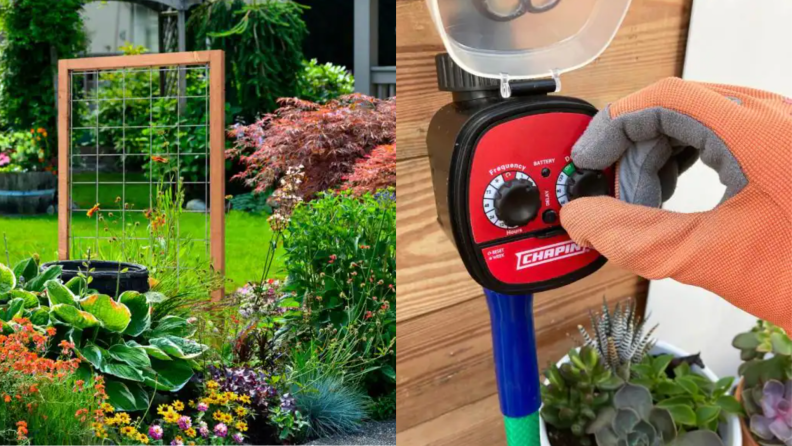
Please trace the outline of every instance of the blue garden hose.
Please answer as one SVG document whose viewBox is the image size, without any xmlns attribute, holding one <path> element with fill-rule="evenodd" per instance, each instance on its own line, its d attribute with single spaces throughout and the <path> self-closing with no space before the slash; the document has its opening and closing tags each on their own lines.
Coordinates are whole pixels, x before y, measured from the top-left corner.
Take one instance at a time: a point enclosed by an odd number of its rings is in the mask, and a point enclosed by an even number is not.
<svg viewBox="0 0 792 446">
<path fill-rule="evenodd" d="M 540 446 L 539 421 L 539 410 L 541 406 L 540 384 L 533 316 L 533 294 L 507 295 L 485 289 L 491 320 L 495 364 L 498 390 L 501 409 L 503 415 L 508 446 Z"/>
</svg>

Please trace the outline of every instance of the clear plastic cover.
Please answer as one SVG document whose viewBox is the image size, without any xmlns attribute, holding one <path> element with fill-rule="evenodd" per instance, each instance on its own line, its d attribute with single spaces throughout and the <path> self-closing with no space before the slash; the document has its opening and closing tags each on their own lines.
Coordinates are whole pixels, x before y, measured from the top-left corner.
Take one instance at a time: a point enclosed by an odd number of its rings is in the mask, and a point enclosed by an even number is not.
<svg viewBox="0 0 792 446">
<path fill-rule="evenodd" d="M 482 77 L 495 78 L 525 79 L 550 76 L 553 72 L 562 73 L 586 65 L 604 51 L 616 33 L 625 15 L 631 0 L 426 0 L 433 20 L 448 52 L 455 62 L 468 72 Z"/>
</svg>

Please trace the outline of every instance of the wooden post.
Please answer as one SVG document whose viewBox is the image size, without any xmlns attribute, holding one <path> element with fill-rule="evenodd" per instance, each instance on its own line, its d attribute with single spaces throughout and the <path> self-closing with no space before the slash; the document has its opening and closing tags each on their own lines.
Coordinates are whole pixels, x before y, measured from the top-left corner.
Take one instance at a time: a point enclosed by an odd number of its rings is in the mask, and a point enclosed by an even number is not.
<svg viewBox="0 0 792 446">
<path fill-rule="evenodd" d="M 70 198 L 69 194 L 70 174 L 70 124 L 69 120 L 70 112 L 70 90 L 68 60 L 61 60 L 58 64 L 58 99 L 57 103 L 58 109 L 58 225 L 59 229 L 58 248 L 58 258 L 66 261 L 69 257 L 70 209 Z"/>
<path fill-rule="evenodd" d="M 210 204 L 211 252 L 215 271 L 225 274 L 225 132 L 225 60 L 223 51 L 211 51 L 209 66 L 210 72 L 210 105 L 210 174 Z M 213 299 L 217 300 L 223 297 L 224 288 L 214 292 Z"/>
</svg>

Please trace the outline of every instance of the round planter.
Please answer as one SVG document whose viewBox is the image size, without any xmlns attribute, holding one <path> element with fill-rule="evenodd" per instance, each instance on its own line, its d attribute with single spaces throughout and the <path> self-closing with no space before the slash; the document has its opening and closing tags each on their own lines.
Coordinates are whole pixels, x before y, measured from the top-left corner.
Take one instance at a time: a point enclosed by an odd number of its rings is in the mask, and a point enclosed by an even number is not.
<svg viewBox="0 0 792 446">
<path fill-rule="evenodd" d="M 45 213 L 48 207 L 54 202 L 56 189 L 57 178 L 50 172 L 5 172 L 0 174 L 0 214 L 38 214 Z"/>
<path fill-rule="evenodd" d="M 751 434 L 750 429 L 744 418 L 740 418 L 740 424 L 743 440 L 743 445 L 746 446 L 759 446 L 759 445 Z M 742 403 L 742 394 L 744 385 L 744 381 L 741 380 L 735 391 L 735 398 Z"/>
<path fill-rule="evenodd" d="M 68 261 L 58 261 L 46 263 L 40 266 L 42 271 L 52 266 L 60 265 L 63 269 L 61 280 L 65 283 L 77 276 L 80 271 L 93 278 L 90 287 L 101 293 L 115 297 L 117 289 L 119 294 L 125 291 L 137 291 L 143 294 L 149 290 L 148 280 L 149 276 L 147 268 L 138 264 L 103 261 L 70 260 Z M 123 269 L 128 269 L 128 271 L 120 273 Z M 94 271 L 88 272 L 89 268 Z"/>
<path fill-rule="evenodd" d="M 730 415 L 725 423 L 721 423 L 719 427 L 719 434 L 722 439 L 725 446 L 741 446 L 743 441 L 743 437 L 739 420 L 737 416 Z M 684 357 L 690 354 L 674 346 L 659 340 L 654 348 L 649 353 L 653 355 L 670 354 L 676 357 Z M 713 382 L 717 382 L 718 378 L 709 368 L 702 369 L 693 365 L 692 370 L 696 373 L 706 377 Z M 544 421 L 540 416 L 540 430 L 541 446 L 553 446 L 549 441 L 547 435 L 546 426 Z M 556 364 L 559 366 L 570 361 L 567 355 Z"/>
</svg>

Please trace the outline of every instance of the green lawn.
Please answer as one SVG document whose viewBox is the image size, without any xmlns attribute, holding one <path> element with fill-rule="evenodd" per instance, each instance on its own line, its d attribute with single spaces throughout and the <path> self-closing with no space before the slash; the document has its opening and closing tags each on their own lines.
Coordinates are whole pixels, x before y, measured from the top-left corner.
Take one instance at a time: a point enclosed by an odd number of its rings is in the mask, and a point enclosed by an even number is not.
<svg viewBox="0 0 792 446">
<path fill-rule="evenodd" d="M 260 280 L 265 256 L 271 233 L 266 216 L 233 211 L 226 215 L 226 267 L 228 282 L 226 289 L 230 292 L 250 280 Z M 57 256 L 57 216 L 44 216 L 22 217 L 0 216 L 0 236 L 6 234 L 11 265 L 37 252 L 43 261 L 55 260 Z M 180 223 L 182 237 L 187 236 L 195 239 L 204 237 L 205 229 L 204 216 L 199 214 L 184 214 Z M 89 219 L 83 215 L 74 215 L 73 233 L 78 236 L 90 237 L 96 235 L 96 219 Z M 282 248 L 280 247 L 270 276 L 284 277 Z M 203 251 L 203 242 L 192 242 L 196 245 L 193 251 Z M 127 223 L 142 219 L 142 215 L 137 214 L 137 218 L 131 216 L 127 217 Z M 5 249 L 1 248 L 2 256 L 0 263 L 6 263 Z M 72 252 L 79 252 L 82 246 L 72 246 Z M 94 242 L 82 240 L 83 247 Z M 104 233 L 101 226 L 99 232 Z"/>
</svg>

